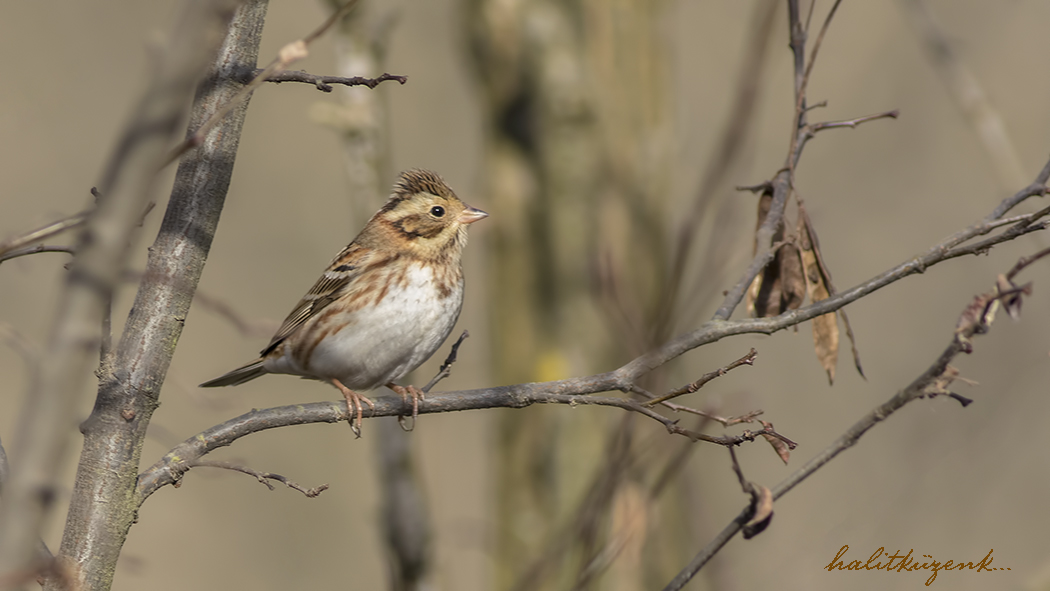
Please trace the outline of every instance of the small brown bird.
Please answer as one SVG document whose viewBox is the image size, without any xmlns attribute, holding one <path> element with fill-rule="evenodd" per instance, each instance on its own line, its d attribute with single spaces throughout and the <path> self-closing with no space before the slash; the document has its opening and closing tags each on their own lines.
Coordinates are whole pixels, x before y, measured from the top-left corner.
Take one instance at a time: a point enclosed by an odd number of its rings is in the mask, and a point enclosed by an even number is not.
<svg viewBox="0 0 1050 591">
<path fill-rule="evenodd" d="M 460 256 L 467 241 L 467 226 L 489 214 L 464 204 L 435 172 L 414 169 L 402 172 L 388 201 L 367 223 L 355 239 L 343 249 L 284 321 L 258 359 L 207 382 L 200 387 L 235 386 L 269 373 L 288 374 L 326 381 L 338 388 L 346 399 L 354 433 L 360 436 L 364 402 L 374 410 L 374 402 L 356 392 L 386 385 L 405 399 L 412 395 L 414 417 L 423 393 L 413 386 L 402 387 L 394 383 L 426 361 L 448 337 L 460 314 L 465 288 Z"/>
</svg>

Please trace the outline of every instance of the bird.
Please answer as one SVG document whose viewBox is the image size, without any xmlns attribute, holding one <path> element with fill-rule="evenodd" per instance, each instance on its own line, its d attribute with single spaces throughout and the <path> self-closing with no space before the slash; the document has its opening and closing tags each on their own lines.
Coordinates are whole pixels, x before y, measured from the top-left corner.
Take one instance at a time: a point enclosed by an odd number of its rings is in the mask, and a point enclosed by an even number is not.
<svg viewBox="0 0 1050 591">
<path fill-rule="evenodd" d="M 327 382 L 336 387 L 346 400 L 351 430 L 360 438 L 364 403 L 374 411 L 375 403 L 359 393 L 385 385 L 405 399 L 412 397 L 414 419 L 424 392 L 413 386 L 402 387 L 395 382 L 425 362 L 447 338 L 458 319 L 463 304 L 464 280 L 461 260 L 469 225 L 487 217 L 488 213 L 465 204 L 436 172 L 413 168 L 400 174 L 386 203 L 375 213 L 351 243 L 339 252 L 305 296 L 294 307 L 257 359 L 200 385 L 204 388 L 239 385 L 267 374 L 288 374 Z"/>
</svg>

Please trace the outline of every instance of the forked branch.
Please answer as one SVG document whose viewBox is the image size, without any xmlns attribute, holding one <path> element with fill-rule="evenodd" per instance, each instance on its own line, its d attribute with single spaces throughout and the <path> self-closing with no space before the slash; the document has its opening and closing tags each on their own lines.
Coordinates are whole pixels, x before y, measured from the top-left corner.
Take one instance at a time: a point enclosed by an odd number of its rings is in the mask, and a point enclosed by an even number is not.
<svg viewBox="0 0 1050 591">
<path fill-rule="evenodd" d="M 772 489 L 772 499 L 777 500 L 844 451 L 856 444 L 866 432 L 912 401 L 942 395 L 958 399 L 958 395 L 954 395 L 946 388 L 958 374 L 949 364 L 959 353 L 969 353 L 972 348 L 972 336 L 987 332 L 994 317 L 994 304 L 1027 289 L 1015 288 L 1006 291 L 998 289 L 992 292 L 975 297 L 972 303 L 963 311 L 950 343 L 927 369 L 910 384 L 882 404 L 874 408 L 852 426 L 834 442 Z M 665 587 L 663 591 L 678 591 L 738 532 L 746 526 L 754 510 L 749 505 L 728 525 Z M 1018 262 L 1021 268 L 1050 253 L 1050 249 L 1045 249 Z"/>
</svg>

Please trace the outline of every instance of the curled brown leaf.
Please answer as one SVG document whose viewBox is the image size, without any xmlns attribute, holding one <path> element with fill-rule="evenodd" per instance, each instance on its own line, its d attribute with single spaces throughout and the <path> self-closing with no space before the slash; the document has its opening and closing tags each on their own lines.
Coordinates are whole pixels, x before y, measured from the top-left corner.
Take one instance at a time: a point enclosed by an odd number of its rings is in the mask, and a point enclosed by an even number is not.
<svg viewBox="0 0 1050 591">
<path fill-rule="evenodd" d="M 776 436 L 768 434 L 763 434 L 763 436 L 770 444 L 785 465 L 788 464 L 790 456 L 790 448 L 786 442 Z M 765 429 L 773 430 L 773 424 L 763 420 L 759 420 Z"/>
<path fill-rule="evenodd" d="M 801 257 L 804 265 L 807 294 L 811 303 L 819 302 L 831 296 L 830 275 L 823 264 L 819 251 L 819 245 L 809 219 L 805 212 L 804 207 L 800 204 L 799 230 L 800 242 L 802 248 Z M 829 383 L 833 383 L 837 364 L 839 343 L 839 332 L 836 313 L 833 312 L 814 318 L 812 322 L 815 352 L 820 363 L 827 373 L 829 379 Z"/>
<path fill-rule="evenodd" d="M 752 502 L 752 518 L 742 527 L 743 537 L 748 540 L 766 529 L 771 521 L 773 514 L 773 496 L 771 491 L 767 487 L 752 484 L 751 488 Z"/>
</svg>

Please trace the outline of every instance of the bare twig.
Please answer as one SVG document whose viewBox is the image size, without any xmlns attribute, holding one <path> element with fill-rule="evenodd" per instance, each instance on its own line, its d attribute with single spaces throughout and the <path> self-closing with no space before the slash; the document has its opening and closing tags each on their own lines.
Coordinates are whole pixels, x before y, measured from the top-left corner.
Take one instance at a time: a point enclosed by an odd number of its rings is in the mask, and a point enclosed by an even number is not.
<svg viewBox="0 0 1050 591">
<path fill-rule="evenodd" d="M 1050 247 L 1043 249 L 1032 255 L 1019 259 L 1015 266 L 1006 273 L 1006 278 L 1010 280 L 1014 279 L 1018 273 L 1028 266 L 1050 254 Z"/>
<path fill-rule="evenodd" d="M 867 122 L 885 118 L 890 118 L 897 119 L 900 111 L 895 109 L 890 111 L 869 115 L 848 120 L 836 121 L 816 123 L 809 126 L 810 133 L 814 134 L 825 129 L 846 128 L 854 129 L 861 124 Z"/>
<path fill-rule="evenodd" d="M 458 350 L 463 341 L 470 335 L 465 329 L 452 346 L 449 354 L 445 361 L 440 367 L 438 373 L 432 378 L 428 384 L 421 389 L 422 394 L 428 393 L 437 383 L 446 378 L 451 374 L 451 365 L 455 363 Z M 397 419 L 401 429 L 407 432 L 414 430 L 416 419 L 418 415 L 418 398 L 413 397 L 411 413 L 407 415 L 399 415 Z M 405 420 L 406 416 L 412 419 L 410 423 Z"/>
<path fill-rule="evenodd" d="M 841 0 L 837 0 L 829 11 L 810 56 L 809 65 L 805 64 L 805 44 L 808 26 L 804 29 L 799 19 L 798 0 L 788 0 L 790 43 L 794 58 L 795 114 L 790 143 L 785 165 L 769 183 L 773 197 L 765 219 L 755 234 L 756 256 L 743 276 L 729 292 L 714 316 L 714 320 L 727 320 L 743 298 L 748 286 L 772 259 L 775 253 L 774 237 L 781 226 L 788 198 L 794 188 L 794 172 L 806 143 L 811 136 L 806 121 L 806 87 L 822 41 Z"/>
<path fill-rule="evenodd" d="M 302 493 L 309 498 L 315 498 L 330 487 L 327 483 L 314 488 L 307 488 L 281 475 L 273 473 L 254 470 L 245 466 L 224 461 L 210 460 L 197 460 L 186 464 L 186 467 L 210 467 L 224 469 L 243 473 L 254 477 L 261 483 L 268 487 L 272 491 L 276 489 L 268 480 L 274 480 Z"/>
<path fill-rule="evenodd" d="M 744 476 L 734 449 L 733 447 L 729 447 L 728 449 L 731 459 L 732 468 L 744 493 L 748 495 L 751 491 L 751 484 Z"/>
<path fill-rule="evenodd" d="M 697 380 L 691 383 L 671 391 L 666 395 L 647 401 L 644 406 L 650 407 L 682 395 L 696 392 L 708 382 L 724 375 L 730 371 L 742 365 L 752 365 L 757 356 L 757 352 L 753 347 L 748 354 L 726 366 L 705 374 Z"/>
<path fill-rule="evenodd" d="M 437 383 L 446 378 L 451 374 L 451 367 L 456 361 L 459 348 L 465 339 L 469 337 L 469 332 L 465 329 L 452 346 L 448 355 L 440 367 L 438 372 L 422 389 L 423 393 L 428 393 Z"/>
<path fill-rule="evenodd" d="M 829 11 L 814 43 L 798 92 L 796 111 L 801 113 L 805 111 L 804 107 L 806 91 L 811 74 L 824 38 L 829 28 L 831 22 L 842 0 L 836 0 Z M 803 121 L 799 120 L 800 127 Z"/>
<path fill-rule="evenodd" d="M 713 420 L 723 425 L 724 427 L 742 423 L 749 423 L 754 422 L 757 417 L 764 413 L 761 409 L 751 411 L 743 415 L 732 417 L 723 417 L 711 411 L 705 411 L 665 401 L 660 403 L 660 405 L 675 412 L 683 412 L 696 415 L 706 419 Z M 657 396 L 635 384 L 630 391 L 638 394 L 649 400 L 655 399 Z"/>
<path fill-rule="evenodd" d="M 750 423 L 755 421 L 757 417 L 762 415 L 764 411 L 760 409 L 755 410 L 742 415 L 731 417 L 723 417 L 715 413 L 669 403 L 663 403 L 665 406 L 677 412 L 684 412 L 693 414 L 716 421 L 725 426 L 730 426 L 743 423 Z"/>
<path fill-rule="evenodd" d="M 19 236 L 11 238 L 0 243 L 0 256 L 7 255 L 30 244 L 44 240 L 60 233 L 83 225 L 94 209 L 84 211 L 48 224 Z M 12 256 L 5 256 L 0 261 L 16 257 Z"/>
<path fill-rule="evenodd" d="M 986 313 L 969 314 L 969 306 L 962 316 L 970 319 L 957 328 L 952 340 L 932 365 L 909 385 L 888 400 L 865 415 L 835 441 L 773 489 L 773 498 L 778 499 L 837 456 L 857 443 L 866 432 L 912 401 L 938 394 L 946 394 L 957 400 L 962 397 L 945 392 L 943 386 L 947 375 L 951 376 L 952 369 L 949 363 L 960 353 L 969 352 L 969 342 L 974 335 L 986 332 L 988 328 Z M 749 518 L 751 508 L 747 507 L 728 525 L 665 587 L 663 591 L 678 591 L 742 528 Z M 986 307 L 993 300 L 1003 297 L 1007 294 L 989 294 L 976 299 Z M 969 399 L 961 400 L 964 407 L 969 403 Z"/>
<path fill-rule="evenodd" d="M 215 110 L 211 117 L 202 123 L 170 152 L 164 166 L 176 161 L 182 154 L 201 144 L 213 128 L 225 118 L 227 114 L 244 103 L 252 92 L 261 85 L 270 77 L 278 74 L 283 71 L 291 64 L 308 56 L 308 46 L 327 31 L 331 26 L 346 14 L 357 4 L 358 0 L 348 0 L 341 8 L 333 12 L 324 23 L 304 38 L 290 43 L 281 48 L 276 58 L 237 93 L 225 103 Z"/>
<path fill-rule="evenodd" d="M 181 443 L 139 476 L 138 495 L 140 504 L 159 488 L 176 482 L 193 462 L 214 450 L 253 433 L 274 428 L 322 422 L 336 423 L 348 420 L 347 406 L 343 400 L 293 405 L 252 411 L 209 429 Z M 564 404 L 573 407 L 591 405 L 615 407 L 639 413 L 660 423 L 672 434 L 681 435 L 693 440 L 728 446 L 741 445 L 765 434 L 774 436 L 793 446 L 794 442 L 772 429 L 746 430 L 738 435 L 713 436 L 679 427 L 676 420 L 665 417 L 630 399 L 551 392 L 551 387 L 559 382 L 549 382 L 545 384 L 525 384 L 471 391 L 433 394 L 419 403 L 419 414 L 490 408 L 521 408 L 535 404 Z M 368 417 L 399 416 L 406 412 L 405 403 L 399 398 L 385 397 L 374 400 L 376 408 Z"/>
<path fill-rule="evenodd" d="M 782 199 L 786 203 L 787 195 L 794 187 L 795 168 L 801 155 L 802 148 L 808 139 L 806 116 L 808 109 L 806 105 L 806 91 L 821 45 L 833 18 L 842 0 L 836 0 L 829 11 L 813 46 L 808 63 L 800 77 L 799 69 L 804 59 L 804 49 L 806 37 L 798 20 L 798 11 L 797 0 L 789 0 L 789 25 L 792 32 L 791 46 L 795 57 L 795 82 L 796 86 L 795 119 L 786 166 L 787 173 L 785 193 Z M 774 224 L 778 223 L 783 214 L 783 206 L 778 207 L 778 195 L 774 192 L 774 204 L 768 216 L 774 217 Z M 760 248 L 769 243 L 767 239 L 760 243 Z M 764 222 L 763 229 L 767 228 Z M 774 214 L 777 209 L 781 210 Z"/>
<path fill-rule="evenodd" d="M 267 76 L 265 81 L 274 83 L 295 82 L 312 84 L 323 92 L 330 92 L 334 91 L 332 84 L 350 86 L 366 86 L 371 89 L 375 88 L 381 83 L 387 81 L 396 81 L 403 85 L 408 81 L 407 76 L 384 73 L 376 78 L 354 77 L 343 77 L 311 74 L 304 71 L 280 71 Z M 261 75 L 265 70 L 259 69 L 254 71 L 253 76 Z"/>
<path fill-rule="evenodd" d="M 812 17 L 812 4 L 805 29 L 800 22 L 798 0 L 788 0 L 790 43 L 794 58 L 795 106 L 795 118 L 785 166 L 777 172 L 773 179 L 756 185 L 740 187 L 736 189 L 756 192 L 771 192 L 773 197 L 765 219 L 757 231 L 755 237 L 756 253 L 752 262 L 736 284 L 727 292 L 722 304 L 715 313 L 713 320 L 728 320 L 743 298 L 749 285 L 773 259 L 777 246 L 774 242 L 774 237 L 781 226 L 788 198 L 794 189 L 794 172 L 806 144 L 815 134 L 812 126 L 807 125 L 806 115 L 810 109 L 806 104 L 806 88 L 821 44 L 841 0 L 837 0 L 826 17 L 811 54 L 808 66 L 805 60 L 805 44 L 808 28 L 808 19 Z M 885 114 L 852 120 L 854 125 L 866 120 L 892 116 Z M 843 127 L 851 122 L 833 122 Z"/>
<path fill-rule="evenodd" d="M 0 263 L 16 258 L 41 253 L 64 253 L 72 255 L 76 253 L 72 246 L 59 246 L 37 245 L 39 246 L 25 248 L 17 250 L 8 251 L 4 254 L 0 255 Z"/>
</svg>

